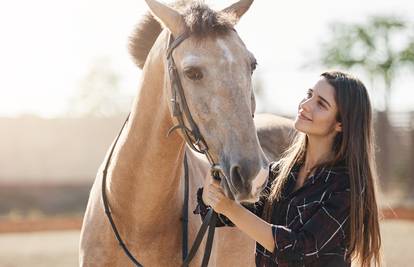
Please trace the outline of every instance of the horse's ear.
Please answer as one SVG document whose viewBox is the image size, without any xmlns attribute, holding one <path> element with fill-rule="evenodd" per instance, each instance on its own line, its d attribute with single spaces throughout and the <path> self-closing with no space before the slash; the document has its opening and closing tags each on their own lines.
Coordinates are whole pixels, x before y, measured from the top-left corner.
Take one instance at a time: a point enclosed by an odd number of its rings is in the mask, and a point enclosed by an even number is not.
<svg viewBox="0 0 414 267">
<path fill-rule="evenodd" d="M 238 20 L 242 17 L 244 13 L 248 10 L 253 2 L 253 0 L 239 0 L 239 1 L 226 8 L 222 10 L 222 12 L 227 13 L 233 14 L 236 18 Z"/>
<path fill-rule="evenodd" d="M 155 0 L 145 0 L 151 12 L 158 21 L 165 27 L 170 30 L 174 37 L 176 37 L 183 33 L 186 30 L 185 23 L 183 16 L 177 11 L 170 7 L 159 2 Z"/>
</svg>

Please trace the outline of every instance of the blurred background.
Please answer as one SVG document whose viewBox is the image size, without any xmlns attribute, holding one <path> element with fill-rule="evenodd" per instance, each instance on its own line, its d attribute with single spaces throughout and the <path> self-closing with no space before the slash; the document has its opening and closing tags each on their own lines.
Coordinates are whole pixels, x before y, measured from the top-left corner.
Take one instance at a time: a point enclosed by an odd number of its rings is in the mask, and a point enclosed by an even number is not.
<svg viewBox="0 0 414 267">
<path fill-rule="evenodd" d="M 128 37 L 147 9 L 143 0 L 105 1 L 92 0 L 86 1 L 16 0 L 3 4 L 0 10 L 0 227 L 0 267 L 29 266 L 77 266 L 79 231 L 90 188 L 105 153 L 121 126 L 137 93 L 138 81 L 141 74 L 128 53 Z M 377 143 L 377 161 L 380 177 L 380 204 L 383 211 L 382 229 L 384 255 L 387 266 L 412 266 L 414 256 L 410 249 L 414 242 L 414 128 L 414 2 L 406 0 L 329 1 L 325 0 L 303 1 L 256 1 L 237 26 L 238 33 L 259 62 L 254 80 L 259 112 L 273 113 L 294 118 L 298 103 L 324 70 L 335 68 L 351 72 L 362 79 L 368 88 L 375 111 L 375 124 Z M 215 9 L 221 9 L 235 1 L 205 1 Z"/>
</svg>

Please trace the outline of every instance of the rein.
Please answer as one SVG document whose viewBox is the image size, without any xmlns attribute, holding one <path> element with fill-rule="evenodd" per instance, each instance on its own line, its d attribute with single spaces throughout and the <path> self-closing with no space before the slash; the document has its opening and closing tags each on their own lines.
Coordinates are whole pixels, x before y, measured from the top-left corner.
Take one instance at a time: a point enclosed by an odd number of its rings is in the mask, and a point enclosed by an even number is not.
<svg viewBox="0 0 414 267">
<path fill-rule="evenodd" d="M 220 173 L 223 173 L 221 167 L 215 163 L 211 155 L 208 150 L 208 147 L 195 122 L 192 117 L 187 104 L 184 92 L 172 54 L 173 50 L 190 36 L 187 32 L 174 39 L 170 33 L 169 37 L 167 53 L 168 71 L 171 84 L 172 96 L 171 103 L 172 101 L 173 116 L 177 119 L 178 124 L 174 126 L 168 131 L 167 136 L 177 129 L 181 129 L 186 142 L 190 147 L 197 152 L 205 155 L 211 166 L 210 172 L 214 179 L 220 180 Z M 185 183 L 184 194 L 183 215 L 182 220 L 183 226 L 183 245 L 182 247 L 183 267 L 189 266 L 189 264 L 194 257 L 202 241 L 205 234 L 208 229 L 207 239 L 201 267 L 207 267 L 209 260 L 213 243 L 217 214 L 213 209 L 209 210 L 201 226 L 191 249 L 187 255 L 188 247 L 188 216 L 189 182 L 187 157 L 185 153 L 184 158 L 184 173 Z M 111 158 L 119 138 L 130 116 L 129 114 L 112 146 L 105 164 L 102 181 L 102 199 L 105 212 L 117 241 L 130 260 L 138 267 L 143 267 L 132 254 L 121 237 L 119 232 L 113 219 L 106 192 L 106 183 L 107 173 Z M 186 126 L 186 121 L 189 126 Z"/>
</svg>

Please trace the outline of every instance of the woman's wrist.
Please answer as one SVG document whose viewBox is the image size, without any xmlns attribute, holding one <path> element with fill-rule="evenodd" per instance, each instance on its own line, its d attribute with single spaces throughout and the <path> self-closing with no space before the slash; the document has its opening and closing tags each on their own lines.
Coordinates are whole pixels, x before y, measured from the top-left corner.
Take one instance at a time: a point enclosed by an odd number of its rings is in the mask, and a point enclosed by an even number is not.
<svg viewBox="0 0 414 267">
<path fill-rule="evenodd" d="M 228 199 L 224 204 L 225 206 L 222 214 L 229 218 L 231 220 L 235 213 L 236 210 L 243 206 L 240 205 L 240 204 L 232 200 Z"/>
</svg>

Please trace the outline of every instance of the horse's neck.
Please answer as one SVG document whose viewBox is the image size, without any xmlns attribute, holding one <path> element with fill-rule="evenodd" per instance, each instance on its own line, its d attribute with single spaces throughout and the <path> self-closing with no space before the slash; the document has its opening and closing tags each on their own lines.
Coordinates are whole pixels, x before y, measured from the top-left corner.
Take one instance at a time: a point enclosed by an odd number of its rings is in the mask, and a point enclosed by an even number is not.
<svg viewBox="0 0 414 267">
<path fill-rule="evenodd" d="M 139 97 L 135 101 L 129 122 L 118 143 L 113 157 L 107 187 L 112 209 L 117 211 L 121 217 L 143 224 L 152 224 L 156 218 L 162 218 L 159 216 L 172 216 L 171 210 L 176 210 L 180 204 L 182 196 L 181 191 L 182 162 L 184 150 L 184 141 L 176 132 L 167 137 L 168 130 L 173 124 L 162 86 L 165 82 L 160 79 L 164 73 L 162 65 L 159 61 L 150 63 L 156 65 L 146 69 L 154 75 L 143 72 Z"/>
</svg>

